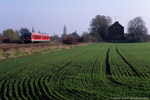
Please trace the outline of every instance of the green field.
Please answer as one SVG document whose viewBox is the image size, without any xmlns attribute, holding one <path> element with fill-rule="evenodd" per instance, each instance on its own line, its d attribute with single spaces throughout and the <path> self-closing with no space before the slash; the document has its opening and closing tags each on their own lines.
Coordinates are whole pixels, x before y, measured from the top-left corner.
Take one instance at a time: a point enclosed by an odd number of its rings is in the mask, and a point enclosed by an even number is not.
<svg viewBox="0 0 150 100">
<path fill-rule="evenodd" d="M 150 99 L 150 43 L 121 44 L 112 44 L 102 43 L 100 44 L 94 44 L 82 47 L 78 47 L 66 50 L 61 51 L 53 52 L 46 54 L 39 55 L 7 60 L 0 63 L 0 100 L 67 100 L 107 100 L 120 98 L 132 99 Z"/>
</svg>

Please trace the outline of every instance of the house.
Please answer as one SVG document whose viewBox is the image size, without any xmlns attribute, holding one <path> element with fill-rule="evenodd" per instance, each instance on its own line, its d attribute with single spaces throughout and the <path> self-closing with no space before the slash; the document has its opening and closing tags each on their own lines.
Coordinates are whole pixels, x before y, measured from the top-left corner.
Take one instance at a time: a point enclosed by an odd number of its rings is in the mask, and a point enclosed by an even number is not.
<svg viewBox="0 0 150 100">
<path fill-rule="evenodd" d="M 120 24 L 118 23 L 120 22 L 115 22 L 115 23 L 111 25 L 108 29 L 108 34 L 109 40 L 123 40 L 124 38 L 124 27 Z"/>
<path fill-rule="evenodd" d="M 79 38 L 81 37 L 77 34 L 77 31 L 76 31 L 72 33 L 73 36 L 78 39 Z"/>
</svg>

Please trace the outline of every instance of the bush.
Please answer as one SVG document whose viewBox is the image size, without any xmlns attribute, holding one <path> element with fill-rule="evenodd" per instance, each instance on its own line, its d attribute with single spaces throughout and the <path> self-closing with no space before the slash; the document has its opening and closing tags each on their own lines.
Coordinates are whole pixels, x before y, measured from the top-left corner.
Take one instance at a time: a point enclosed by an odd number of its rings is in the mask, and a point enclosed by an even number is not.
<svg viewBox="0 0 150 100">
<path fill-rule="evenodd" d="M 19 38 L 16 32 L 12 29 L 8 29 L 4 31 L 3 32 L 3 36 L 9 37 L 11 40 L 18 40 Z"/>
<path fill-rule="evenodd" d="M 13 41 L 10 37 L 4 36 L 0 36 L 0 43 L 21 43 L 21 40 L 20 39 L 14 40 Z"/>
<path fill-rule="evenodd" d="M 62 39 L 58 37 L 60 36 L 57 35 L 53 35 L 55 36 L 51 36 L 50 39 L 50 44 L 53 45 L 62 45 Z"/>
<path fill-rule="evenodd" d="M 68 35 L 66 39 L 63 40 L 63 43 L 72 45 L 77 44 L 78 44 L 78 39 L 76 38 L 72 35 Z"/>
<path fill-rule="evenodd" d="M 12 41 L 12 39 L 6 36 L 0 36 L 0 43 L 11 43 Z"/>
<path fill-rule="evenodd" d="M 84 32 L 82 36 L 82 42 L 97 42 L 96 38 L 95 38 L 90 34 L 88 32 Z"/>
<path fill-rule="evenodd" d="M 12 43 L 12 39 L 8 37 L 4 39 L 3 42 L 4 43 Z"/>
</svg>

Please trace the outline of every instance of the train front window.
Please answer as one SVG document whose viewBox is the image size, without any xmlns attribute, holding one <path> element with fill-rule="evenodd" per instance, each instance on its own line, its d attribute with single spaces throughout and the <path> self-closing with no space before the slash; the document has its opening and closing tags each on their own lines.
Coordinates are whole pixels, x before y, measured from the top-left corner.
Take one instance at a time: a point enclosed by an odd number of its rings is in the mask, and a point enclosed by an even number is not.
<svg viewBox="0 0 150 100">
<path fill-rule="evenodd" d="M 24 37 L 26 39 L 31 39 L 31 34 L 25 34 Z"/>
</svg>

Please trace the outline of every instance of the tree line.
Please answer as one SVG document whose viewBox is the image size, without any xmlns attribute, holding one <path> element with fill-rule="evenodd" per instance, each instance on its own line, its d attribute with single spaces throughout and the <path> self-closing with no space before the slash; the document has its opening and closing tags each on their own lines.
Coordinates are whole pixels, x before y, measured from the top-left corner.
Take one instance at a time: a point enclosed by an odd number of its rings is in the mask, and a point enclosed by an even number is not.
<svg viewBox="0 0 150 100">
<path fill-rule="evenodd" d="M 133 19 L 128 22 L 127 29 L 127 33 L 125 33 L 125 39 L 121 41 L 126 42 L 145 42 L 149 41 L 148 33 L 148 29 L 146 28 L 145 23 L 141 17 L 137 17 Z M 108 28 L 112 23 L 111 17 L 102 15 L 97 15 L 96 17 L 92 19 L 90 26 L 90 30 L 89 34 L 94 37 L 95 37 L 97 41 L 103 41 L 107 42 L 109 41 L 108 34 Z"/>
<path fill-rule="evenodd" d="M 78 41 L 81 42 L 111 42 L 109 41 L 108 32 L 108 26 L 109 28 L 112 24 L 112 20 L 111 17 L 102 15 L 96 15 L 95 18 L 92 19 L 90 25 L 89 32 L 83 32 L 83 33 L 79 39 L 78 37 Z M 135 17 L 135 18 L 129 21 L 127 27 L 127 34 L 126 32 L 123 40 L 118 40 L 117 42 L 146 42 L 150 41 L 150 36 L 148 34 L 148 28 L 147 30 L 146 25 L 145 23 L 141 17 Z M 66 26 L 64 26 L 64 32 L 62 36 L 63 37 L 63 41 L 67 36 L 66 31 Z M 69 39 L 73 41 L 75 39 Z M 71 35 L 70 33 L 69 36 Z"/>
<path fill-rule="evenodd" d="M 78 35 L 76 31 L 70 34 L 67 34 L 67 30 L 66 26 L 64 26 L 63 33 L 61 37 L 61 38 L 57 35 L 51 36 L 51 40 L 53 41 L 57 41 L 62 42 L 66 44 L 77 44 L 79 42 L 107 42 L 109 41 L 108 34 L 108 27 L 112 25 L 112 21 L 111 17 L 102 15 L 97 15 L 91 20 L 90 25 L 89 32 L 82 32 L 84 33 L 80 36 Z M 125 39 L 122 41 L 127 42 L 145 42 L 149 41 L 148 30 L 145 25 L 145 23 L 141 17 L 136 17 L 128 22 L 127 29 L 127 33 L 125 35 Z M 12 29 L 10 29 L 4 30 L 2 34 L 0 34 L 0 43 L 9 43 L 21 41 L 23 37 L 23 33 L 28 32 L 30 32 L 29 29 L 25 28 L 21 28 L 20 30 L 15 31 Z M 32 27 L 32 32 L 34 31 L 34 27 Z M 40 34 L 40 31 L 39 32 Z"/>
<path fill-rule="evenodd" d="M 28 28 L 21 28 L 20 30 L 16 30 L 16 31 L 12 29 L 8 29 L 3 31 L 4 32 L 0 34 L 0 43 L 21 43 L 23 38 L 23 33 L 28 32 L 30 32 Z"/>
</svg>

